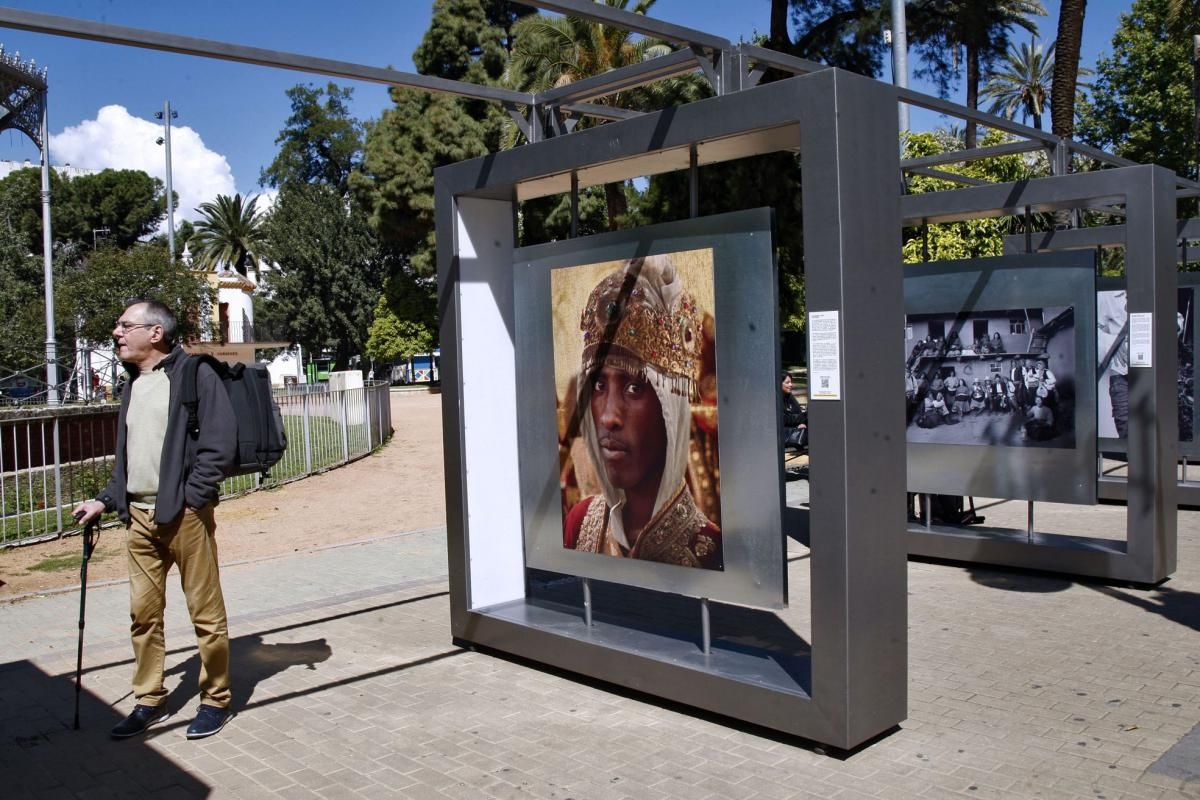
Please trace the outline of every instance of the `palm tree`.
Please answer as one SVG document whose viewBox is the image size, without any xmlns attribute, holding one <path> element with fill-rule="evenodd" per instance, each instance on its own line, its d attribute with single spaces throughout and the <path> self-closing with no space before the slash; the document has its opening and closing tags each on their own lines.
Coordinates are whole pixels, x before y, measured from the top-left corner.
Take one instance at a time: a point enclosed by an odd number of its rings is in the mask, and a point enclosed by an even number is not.
<svg viewBox="0 0 1200 800">
<path fill-rule="evenodd" d="M 646 38 L 634 40 L 630 32 L 577 17 L 550 17 L 531 15 L 520 20 L 514 27 L 514 45 L 506 76 L 506 82 L 522 91 L 539 92 L 562 86 L 615 69 L 667 54 L 672 51 L 668 45 Z M 590 102 L 622 108 L 644 107 L 654 87 L 639 87 L 596 99 Z M 612 183 L 605 186 L 609 226 L 614 229 L 628 210 L 622 183 Z M 637 0 L 631 12 L 645 15 L 657 0 Z M 630 0 L 603 0 L 607 6 L 627 11 Z M 581 127 L 602 123 L 590 118 L 580 122 Z"/>
<path fill-rule="evenodd" d="M 1051 91 L 1052 132 L 1056 135 L 1069 138 L 1073 135 L 1081 39 L 1086 6 L 1086 0 L 1061 0 L 1056 43 L 1058 51 L 1054 67 Z"/>
<path fill-rule="evenodd" d="M 1018 48 L 1010 47 L 1005 57 L 1005 64 L 998 70 L 993 72 L 982 92 L 982 98 L 993 100 L 988 112 L 1012 119 L 1020 112 L 1022 122 L 1032 117 L 1033 127 L 1041 129 L 1042 114 L 1047 104 L 1054 66 L 1055 43 L 1051 43 L 1044 51 L 1033 39 L 1028 45 L 1023 44 Z"/>
<path fill-rule="evenodd" d="M 1002 56 L 1008 50 L 1008 30 L 1015 26 L 1036 35 L 1037 29 L 1030 16 L 1044 16 L 1046 12 L 1039 0 L 932 0 L 922 5 L 932 28 L 940 31 L 929 38 L 941 40 L 941 46 L 953 52 L 956 63 L 959 50 L 963 50 L 966 69 L 966 106 L 977 110 L 980 85 L 983 74 L 991 63 Z M 976 146 L 976 124 L 968 120 L 966 127 L 966 148 L 971 149 Z"/>
<path fill-rule="evenodd" d="M 244 204 L 240 193 L 233 196 L 218 195 L 214 202 L 205 202 L 197 208 L 203 218 L 195 223 L 193 235 L 189 242 L 194 249 L 194 263 L 199 267 L 207 269 L 218 269 L 223 265 L 230 266 L 243 275 L 247 273 L 247 264 L 252 263 L 257 267 L 259 261 L 257 253 L 266 242 L 262 213 L 256 211 L 257 195 Z"/>
</svg>

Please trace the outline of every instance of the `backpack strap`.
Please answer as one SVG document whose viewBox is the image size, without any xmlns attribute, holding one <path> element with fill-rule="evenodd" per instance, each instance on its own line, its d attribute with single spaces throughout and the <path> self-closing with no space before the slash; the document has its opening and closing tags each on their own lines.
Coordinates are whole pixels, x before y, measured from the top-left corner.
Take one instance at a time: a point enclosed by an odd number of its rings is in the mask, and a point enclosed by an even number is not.
<svg viewBox="0 0 1200 800">
<path fill-rule="evenodd" d="M 193 437 L 198 436 L 200 428 L 198 417 L 198 409 L 199 403 L 197 381 L 198 370 L 201 363 L 208 363 L 213 367 L 214 357 L 207 355 L 188 355 L 183 368 L 181 377 L 180 398 L 188 416 L 187 433 Z"/>
</svg>

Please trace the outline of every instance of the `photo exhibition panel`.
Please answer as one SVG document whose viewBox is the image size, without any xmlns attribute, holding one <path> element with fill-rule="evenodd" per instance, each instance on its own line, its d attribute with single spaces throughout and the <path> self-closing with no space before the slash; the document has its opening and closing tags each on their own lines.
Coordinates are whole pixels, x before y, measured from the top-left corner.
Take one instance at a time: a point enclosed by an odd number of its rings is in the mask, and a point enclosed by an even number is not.
<svg viewBox="0 0 1200 800">
<path fill-rule="evenodd" d="M 1084 252 L 1048 255 L 1027 255 L 905 266 L 905 387 L 907 404 L 908 482 L 909 491 L 1090 504 L 1095 502 L 1096 425 L 1095 338 L 1095 255 Z"/>
<path fill-rule="evenodd" d="M 518 412 L 526 566 L 685 595 L 776 608 L 786 604 L 777 426 L 761 422 L 776 418 L 776 282 L 772 251 L 772 212 L 759 209 L 527 247 L 515 252 Z"/>
</svg>

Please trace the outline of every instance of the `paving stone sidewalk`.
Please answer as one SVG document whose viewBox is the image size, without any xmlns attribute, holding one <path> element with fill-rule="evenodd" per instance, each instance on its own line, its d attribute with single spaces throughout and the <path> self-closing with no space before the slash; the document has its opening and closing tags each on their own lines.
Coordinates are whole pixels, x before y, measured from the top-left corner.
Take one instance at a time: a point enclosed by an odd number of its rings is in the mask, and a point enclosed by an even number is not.
<svg viewBox="0 0 1200 800">
<path fill-rule="evenodd" d="M 89 588 L 80 732 L 71 730 L 79 592 L 72 591 L 0 605 L 0 798 L 218 797 L 223 798 L 503 798 L 681 800 L 820 798 L 1200 798 L 1200 512 L 1180 512 L 1179 572 L 1159 589 L 1136 589 L 1048 576 L 926 563 L 909 564 L 909 719 L 890 735 L 845 759 L 826 755 L 813 746 L 519 663 L 454 647 L 449 638 L 444 531 L 430 530 L 226 568 L 222 577 L 230 610 L 237 715 L 220 736 L 191 743 L 182 734 L 194 711 L 197 656 L 181 595 L 173 588 L 169 601 L 167 670 L 174 716 L 142 739 L 113 742 L 107 731 L 131 709 L 126 583 Z M 1076 511 L 1081 528 L 1117 530 L 1124 522 L 1124 508 L 1101 507 Z M 793 543 L 790 555 L 792 598 L 803 598 L 808 584 L 806 551 Z M 803 633 L 806 601 L 788 610 L 789 623 Z"/>
</svg>

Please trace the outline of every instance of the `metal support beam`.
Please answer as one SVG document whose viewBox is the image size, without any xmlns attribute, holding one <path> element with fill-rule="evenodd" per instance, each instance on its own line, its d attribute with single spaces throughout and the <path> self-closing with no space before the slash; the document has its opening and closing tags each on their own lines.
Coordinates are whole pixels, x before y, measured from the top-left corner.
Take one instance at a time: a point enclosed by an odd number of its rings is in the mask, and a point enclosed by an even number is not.
<svg viewBox="0 0 1200 800">
<path fill-rule="evenodd" d="M 694 51 L 690 49 L 683 49 L 666 55 L 616 69 L 535 94 L 533 100 L 536 104 L 557 105 L 565 103 L 578 103 L 602 97 L 678 75 L 693 72 L 698 68 Z"/>
<path fill-rule="evenodd" d="M 617 121 L 641 116 L 644 112 L 597 104 L 583 103 L 562 103 L 555 105 L 558 109 L 576 116 L 588 116 L 613 121 Z"/>
<path fill-rule="evenodd" d="M 988 181 L 955 173 L 935 169 L 920 167 L 910 167 L 906 171 L 913 174 L 934 178 L 968 186 L 981 186 L 992 185 Z"/>
<path fill-rule="evenodd" d="M 741 43 L 735 49 L 742 54 L 748 62 L 758 67 L 769 67 L 778 69 L 798 75 L 808 74 L 832 68 L 821 63 L 780 53 L 776 51 L 753 45 Z"/>
<path fill-rule="evenodd" d="M 1035 151 L 1045 148 L 1044 143 L 1037 141 L 1018 141 L 995 146 L 976 148 L 972 150 L 954 151 L 901 160 L 901 169 L 908 170 L 915 167 L 932 167 L 943 165 L 972 162 L 988 158 Z"/>
<path fill-rule="evenodd" d="M 675 43 L 693 45 L 720 50 L 730 50 L 733 45 L 728 39 L 657 19 L 586 0 L 522 0 L 522 4 L 592 21 Z"/>
<path fill-rule="evenodd" d="M 0 27 L 215 59 L 298 71 L 381 84 L 448 93 L 490 101 L 528 104 L 531 100 L 529 94 L 496 87 L 484 86 L 457 81 L 299 54 L 239 45 L 218 41 L 10 8 L 0 6 Z"/>
<path fill-rule="evenodd" d="M 923 94 L 910 89 L 897 89 L 900 101 L 906 103 L 981 124 L 987 127 L 1043 142 L 1052 146 L 1057 144 L 1059 138 L 1052 134 L 993 115 Z"/>
</svg>

